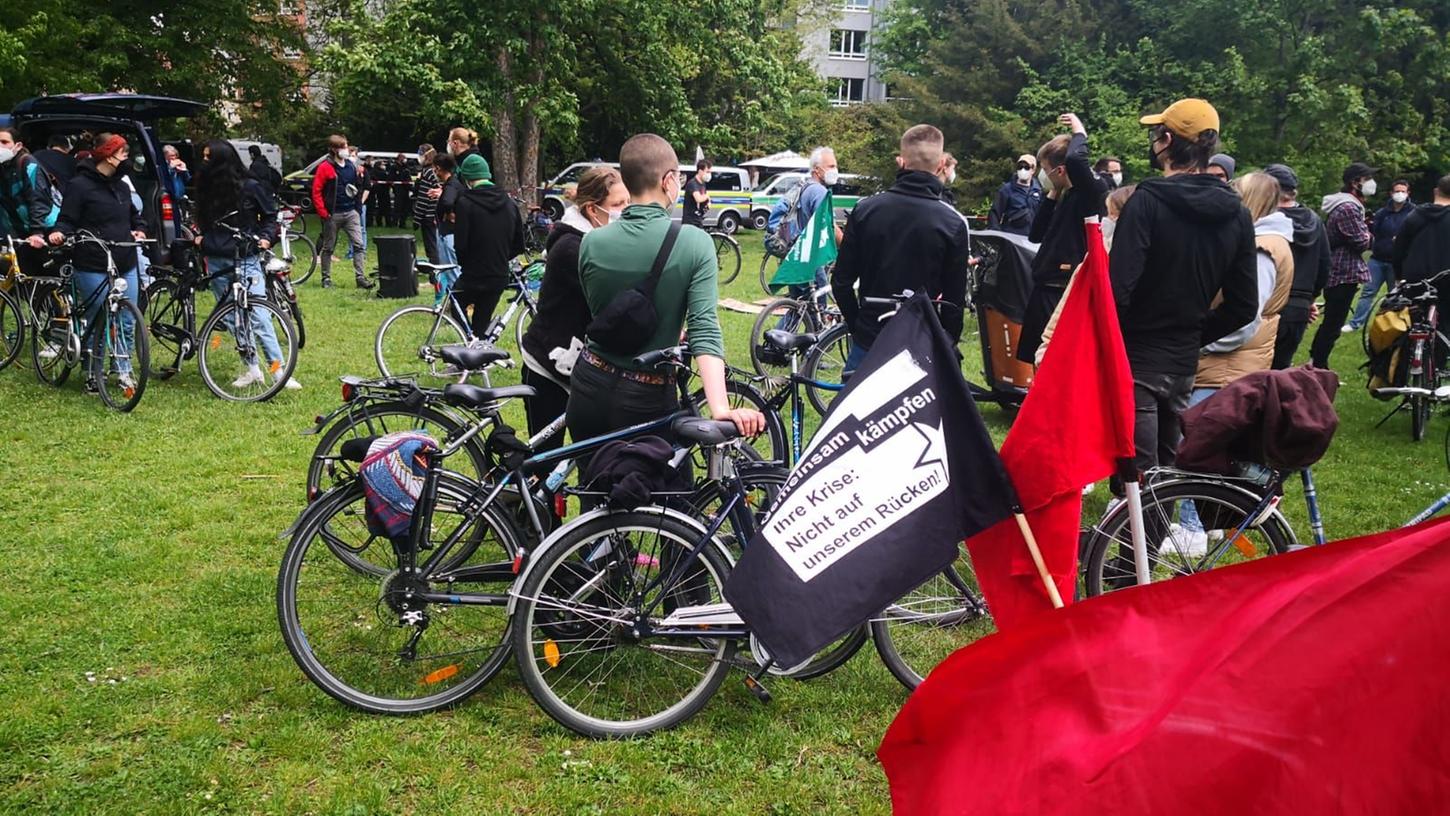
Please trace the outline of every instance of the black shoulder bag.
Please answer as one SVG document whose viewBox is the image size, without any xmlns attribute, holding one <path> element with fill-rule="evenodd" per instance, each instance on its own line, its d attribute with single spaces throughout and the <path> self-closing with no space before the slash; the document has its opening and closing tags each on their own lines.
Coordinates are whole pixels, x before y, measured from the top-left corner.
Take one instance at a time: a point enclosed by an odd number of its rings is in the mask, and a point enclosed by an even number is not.
<svg viewBox="0 0 1450 816">
<path fill-rule="evenodd" d="M 643 350 L 656 331 L 659 322 L 654 300 L 654 295 L 665 265 L 668 260 L 681 228 L 681 223 L 671 223 L 648 276 L 637 286 L 619 293 L 593 317 L 586 329 L 587 336 L 608 351 L 620 354 L 632 354 Z"/>
</svg>

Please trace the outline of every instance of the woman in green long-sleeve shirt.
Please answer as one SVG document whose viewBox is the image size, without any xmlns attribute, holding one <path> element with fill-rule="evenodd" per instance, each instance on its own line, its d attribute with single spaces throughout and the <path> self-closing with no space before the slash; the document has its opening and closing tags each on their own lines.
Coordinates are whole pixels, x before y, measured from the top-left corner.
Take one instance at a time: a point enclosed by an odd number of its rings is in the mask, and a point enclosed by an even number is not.
<svg viewBox="0 0 1450 816">
<path fill-rule="evenodd" d="M 657 135 L 643 134 L 631 138 L 620 150 L 620 171 L 633 202 L 619 221 L 589 233 L 580 247 L 580 280 L 591 311 L 597 315 L 616 295 L 640 284 L 646 278 L 671 224 L 669 213 L 679 195 L 678 161 L 672 147 Z M 677 344 L 682 329 L 687 330 L 689 343 L 702 379 L 711 413 L 715 418 L 732 420 L 746 436 L 760 433 L 765 420 L 757 410 L 729 408 L 724 385 L 724 346 L 716 310 L 718 297 L 716 257 L 711 239 L 700 229 L 684 225 L 662 271 L 654 298 L 659 321 L 654 335 L 643 351 Z M 678 396 L 671 375 L 634 369 L 631 354 L 612 353 L 591 340 L 572 372 L 567 422 L 571 438 L 577 441 L 631 425 L 656 419 L 678 409 Z"/>
</svg>

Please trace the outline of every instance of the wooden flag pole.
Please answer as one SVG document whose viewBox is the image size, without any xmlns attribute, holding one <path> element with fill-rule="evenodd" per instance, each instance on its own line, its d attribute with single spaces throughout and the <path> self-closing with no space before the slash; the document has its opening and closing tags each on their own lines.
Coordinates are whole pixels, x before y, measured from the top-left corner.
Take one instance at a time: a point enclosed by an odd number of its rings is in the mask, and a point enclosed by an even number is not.
<svg viewBox="0 0 1450 816">
<path fill-rule="evenodd" d="M 1014 512 L 1014 518 L 1024 538 L 1039 575 L 1055 608 L 1064 608 L 1064 603 L 1046 564 L 1039 546 L 1024 514 L 1020 512 Z"/>
</svg>

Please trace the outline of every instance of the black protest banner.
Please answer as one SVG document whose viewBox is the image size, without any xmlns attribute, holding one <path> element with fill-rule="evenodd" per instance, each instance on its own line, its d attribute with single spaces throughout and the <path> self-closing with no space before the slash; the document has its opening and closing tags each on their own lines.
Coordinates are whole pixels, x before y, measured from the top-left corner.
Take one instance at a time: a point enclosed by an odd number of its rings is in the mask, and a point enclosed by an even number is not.
<svg viewBox="0 0 1450 816">
<path fill-rule="evenodd" d="M 782 667 L 797 665 L 952 563 L 963 540 L 1010 516 L 1016 498 L 963 377 L 955 351 L 929 300 L 919 295 L 906 302 L 883 329 L 856 375 L 840 394 L 790 476 L 769 515 L 725 583 L 725 596 Z"/>
</svg>

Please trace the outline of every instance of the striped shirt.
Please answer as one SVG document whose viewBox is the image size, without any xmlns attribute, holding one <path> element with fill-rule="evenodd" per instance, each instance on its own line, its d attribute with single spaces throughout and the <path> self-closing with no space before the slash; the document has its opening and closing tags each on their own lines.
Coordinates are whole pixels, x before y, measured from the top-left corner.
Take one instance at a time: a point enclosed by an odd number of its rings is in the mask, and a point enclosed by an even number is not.
<svg viewBox="0 0 1450 816">
<path fill-rule="evenodd" d="M 437 213 L 437 200 L 429 195 L 430 191 L 442 187 L 432 167 L 425 167 L 413 183 L 413 219 L 420 224 L 429 224 L 436 223 Z"/>
</svg>

